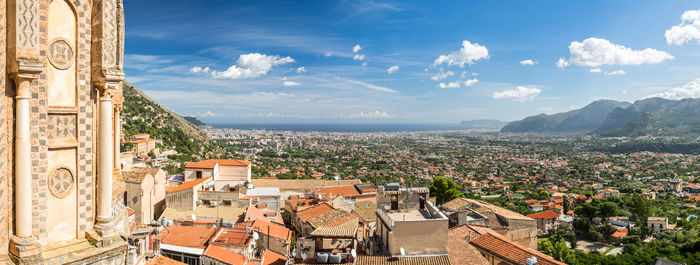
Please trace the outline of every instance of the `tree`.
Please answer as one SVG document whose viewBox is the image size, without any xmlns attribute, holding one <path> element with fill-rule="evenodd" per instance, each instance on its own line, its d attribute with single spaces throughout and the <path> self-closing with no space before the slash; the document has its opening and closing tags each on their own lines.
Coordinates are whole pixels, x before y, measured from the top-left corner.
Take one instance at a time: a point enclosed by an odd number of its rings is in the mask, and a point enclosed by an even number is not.
<svg viewBox="0 0 700 265">
<path fill-rule="evenodd" d="M 598 208 L 599 216 L 605 220 L 610 217 L 616 215 L 618 211 L 618 206 L 616 203 L 612 202 L 605 202 L 600 204 Z"/>
<path fill-rule="evenodd" d="M 563 198 L 563 214 L 567 214 L 569 210 L 570 204 L 569 206 L 569 201 L 567 195 L 564 195 Z"/>
<path fill-rule="evenodd" d="M 648 218 L 651 214 L 651 206 L 648 200 L 644 197 L 638 194 L 634 194 L 633 199 L 632 211 L 634 220 L 638 222 L 639 225 L 645 226 L 647 222 Z"/>
<path fill-rule="evenodd" d="M 543 253 L 551 256 L 555 259 L 570 264 L 575 263 L 576 259 L 574 252 L 567 246 L 565 240 L 561 237 L 557 235 L 553 235 L 543 239 L 538 242 L 538 250 Z"/>
<path fill-rule="evenodd" d="M 464 195 L 461 191 L 461 187 L 454 183 L 452 179 L 441 177 L 435 177 L 432 182 L 429 186 L 430 191 L 430 195 L 436 197 L 437 204 L 442 204 L 455 198 L 464 197 Z"/>
</svg>

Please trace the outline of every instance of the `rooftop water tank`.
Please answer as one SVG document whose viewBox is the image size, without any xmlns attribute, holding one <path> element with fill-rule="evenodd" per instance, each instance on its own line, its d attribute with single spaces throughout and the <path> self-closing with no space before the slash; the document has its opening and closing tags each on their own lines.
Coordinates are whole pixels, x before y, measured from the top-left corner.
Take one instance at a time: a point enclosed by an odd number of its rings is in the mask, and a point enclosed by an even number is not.
<svg viewBox="0 0 700 265">
<path fill-rule="evenodd" d="M 341 255 L 338 253 L 331 253 L 329 259 L 329 263 L 337 264 L 341 263 Z"/>
<path fill-rule="evenodd" d="M 316 259 L 317 263 L 328 263 L 329 255 L 326 253 L 317 253 L 316 255 Z"/>
</svg>

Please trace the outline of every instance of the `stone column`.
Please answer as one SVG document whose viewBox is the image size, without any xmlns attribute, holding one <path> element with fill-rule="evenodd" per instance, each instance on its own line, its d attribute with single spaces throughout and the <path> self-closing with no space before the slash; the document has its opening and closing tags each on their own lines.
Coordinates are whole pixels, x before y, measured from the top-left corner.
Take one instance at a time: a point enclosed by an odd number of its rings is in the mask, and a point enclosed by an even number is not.
<svg viewBox="0 0 700 265">
<path fill-rule="evenodd" d="M 15 95 L 16 103 L 15 140 L 15 196 L 16 204 L 15 208 L 16 212 L 15 221 L 16 228 L 15 235 L 21 238 L 27 238 L 32 236 L 32 189 L 31 184 L 32 180 L 31 165 L 31 158 L 30 125 L 31 121 L 30 117 L 31 79 L 22 77 L 15 78 L 17 90 L 16 97 Z"/>
<path fill-rule="evenodd" d="M 99 175 L 97 196 L 98 202 L 98 209 L 97 222 L 95 226 L 97 232 L 104 237 L 112 233 L 113 229 L 112 218 L 112 185 L 114 168 L 113 119 L 113 115 L 112 94 L 114 89 L 105 84 L 100 90 L 99 109 L 100 116 L 98 122 L 99 123 L 98 168 Z"/>
<path fill-rule="evenodd" d="M 33 222 L 32 187 L 32 182 L 31 133 L 31 94 L 32 82 L 38 79 L 41 68 L 40 64 L 28 66 L 22 62 L 18 71 L 10 75 L 15 83 L 15 127 L 14 160 L 15 168 L 14 172 L 15 184 L 14 188 L 15 206 L 15 225 L 14 234 L 12 237 L 10 251 L 14 258 L 20 263 L 36 261 L 41 247 L 34 236 L 32 226 Z"/>
</svg>

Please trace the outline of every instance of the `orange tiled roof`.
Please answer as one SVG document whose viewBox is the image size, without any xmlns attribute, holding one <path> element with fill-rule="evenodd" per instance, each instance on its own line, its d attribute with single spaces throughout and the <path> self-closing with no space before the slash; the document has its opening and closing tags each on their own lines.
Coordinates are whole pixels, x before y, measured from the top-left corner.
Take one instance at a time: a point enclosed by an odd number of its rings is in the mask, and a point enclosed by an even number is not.
<svg viewBox="0 0 700 265">
<path fill-rule="evenodd" d="M 212 177 L 209 177 L 205 178 L 197 179 L 185 182 L 175 187 L 168 190 L 167 189 L 167 193 L 177 192 L 180 191 L 192 188 L 206 181 Z"/>
<path fill-rule="evenodd" d="M 165 244 L 178 246 L 204 249 L 204 247 L 216 230 L 216 228 L 212 228 L 196 226 L 186 226 L 174 225 L 164 229 L 159 235 L 158 237 L 161 241 L 161 243 Z"/>
<path fill-rule="evenodd" d="M 350 185 L 348 186 L 325 187 L 319 187 L 313 188 L 314 192 L 318 194 L 322 194 L 327 197 L 335 196 L 338 195 L 342 196 L 346 198 L 350 198 L 355 197 L 360 195 L 360 194 L 354 186 Z"/>
<path fill-rule="evenodd" d="M 489 253 L 507 261 L 513 264 L 525 264 L 528 257 L 536 256 L 538 265 L 565 265 L 565 263 L 557 261 L 554 259 L 546 255 L 528 248 L 520 244 L 495 233 L 488 232 L 483 235 L 476 238 L 469 243 Z"/>
<path fill-rule="evenodd" d="M 612 237 L 619 238 L 620 238 L 628 234 L 628 230 L 627 228 L 618 229 L 618 230 L 612 234 Z"/>
<path fill-rule="evenodd" d="M 217 260 L 226 264 L 237 265 L 245 265 L 248 259 L 248 258 L 242 255 L 214 245 L 209 245 L 205 251 L 202 255 L 213 258 Z"/>
<path fill-rule="evenodd" d="M 262 265 L 285 265 L 286 263 L 287 257 L 284 256 L 274 252 L 275 251 L 266 251 L 263 255 L 263 261 Z"/>
<path fill-rule="evenodd" d="M 145 265 L 186 265 L 186 263 L 184 263 L 170 259 L 164 256 L 158 256 L 156 257 L 151 259 L 146 262 Z"/>
<path fill-rule="evenodd" d="M 184 168 L 204 168 L 209 169 L 214 168 L 217 163 L 221 166 L 248 166 L 252 163 L 249 161 L 230 159 L 206 159 L 208 160 L 203 160 L 196 162 L 188 162 Z"/>
<path fill-rule="evenodd" d="M 333 210 L 334 208 L 326 203 L 321 203 L 321 204 L 305 209 L 301 211 L 297 212 L 297 216 L 303 221 L 305 222 L 321 215 L 329 212 Z"/>
<path fill-rule="evenodd" d="M 540 212 L 528 215 L 528 217 L 535 219 L 552 219 L 560 217 L 558 216 L 560 215 L 551 210 L 547 210 L 549 211 Z"/>
<path fill-rule="evenodd" d="M 245 247 L 250 245 L 252 241 L 252 235 L 243 230 L 236 229 L 224 227 L 220 227 L 215 234 L 210 240 L 210 244 L 220 244 L 224 245 L 241 247 Z"/>
<path fill-rule="evenodd" d="M 253 230 L 259 233 L 267 235 L 269 232 L 269 236 L 281 239 L 291 243 L 291 230 L 290 230 L 283 226 L 274 224 L 260 219 L 256 219 L 258 220 L 247 222 L 237 223 L 235 227 L 241 229 L 245 228 L 247 226 L 252 226 Z"/>
</svg>

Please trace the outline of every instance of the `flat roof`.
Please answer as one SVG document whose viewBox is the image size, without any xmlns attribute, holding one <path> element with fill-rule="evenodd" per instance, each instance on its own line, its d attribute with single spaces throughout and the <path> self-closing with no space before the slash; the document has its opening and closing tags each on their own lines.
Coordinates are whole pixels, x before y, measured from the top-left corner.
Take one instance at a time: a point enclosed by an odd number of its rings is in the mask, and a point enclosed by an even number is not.
<svg viewBox="0 0 700 265">
<path fill-rule="evenodd" d="M 423 211 L 417 210 L 410 210 L 412 211 L 400 212 L 387 212 L 387 215 L 394 221 L 411 221 L 426 220 L 430 220 L 427 215 L 424 214 Z"/>
<path fill-rule="evenodd" d="M 281 196 L 280 189 L 276 187 L 257 187 L 253 189 L 248 189 L 246 192 L 246 196 Z"/>
</svg>

